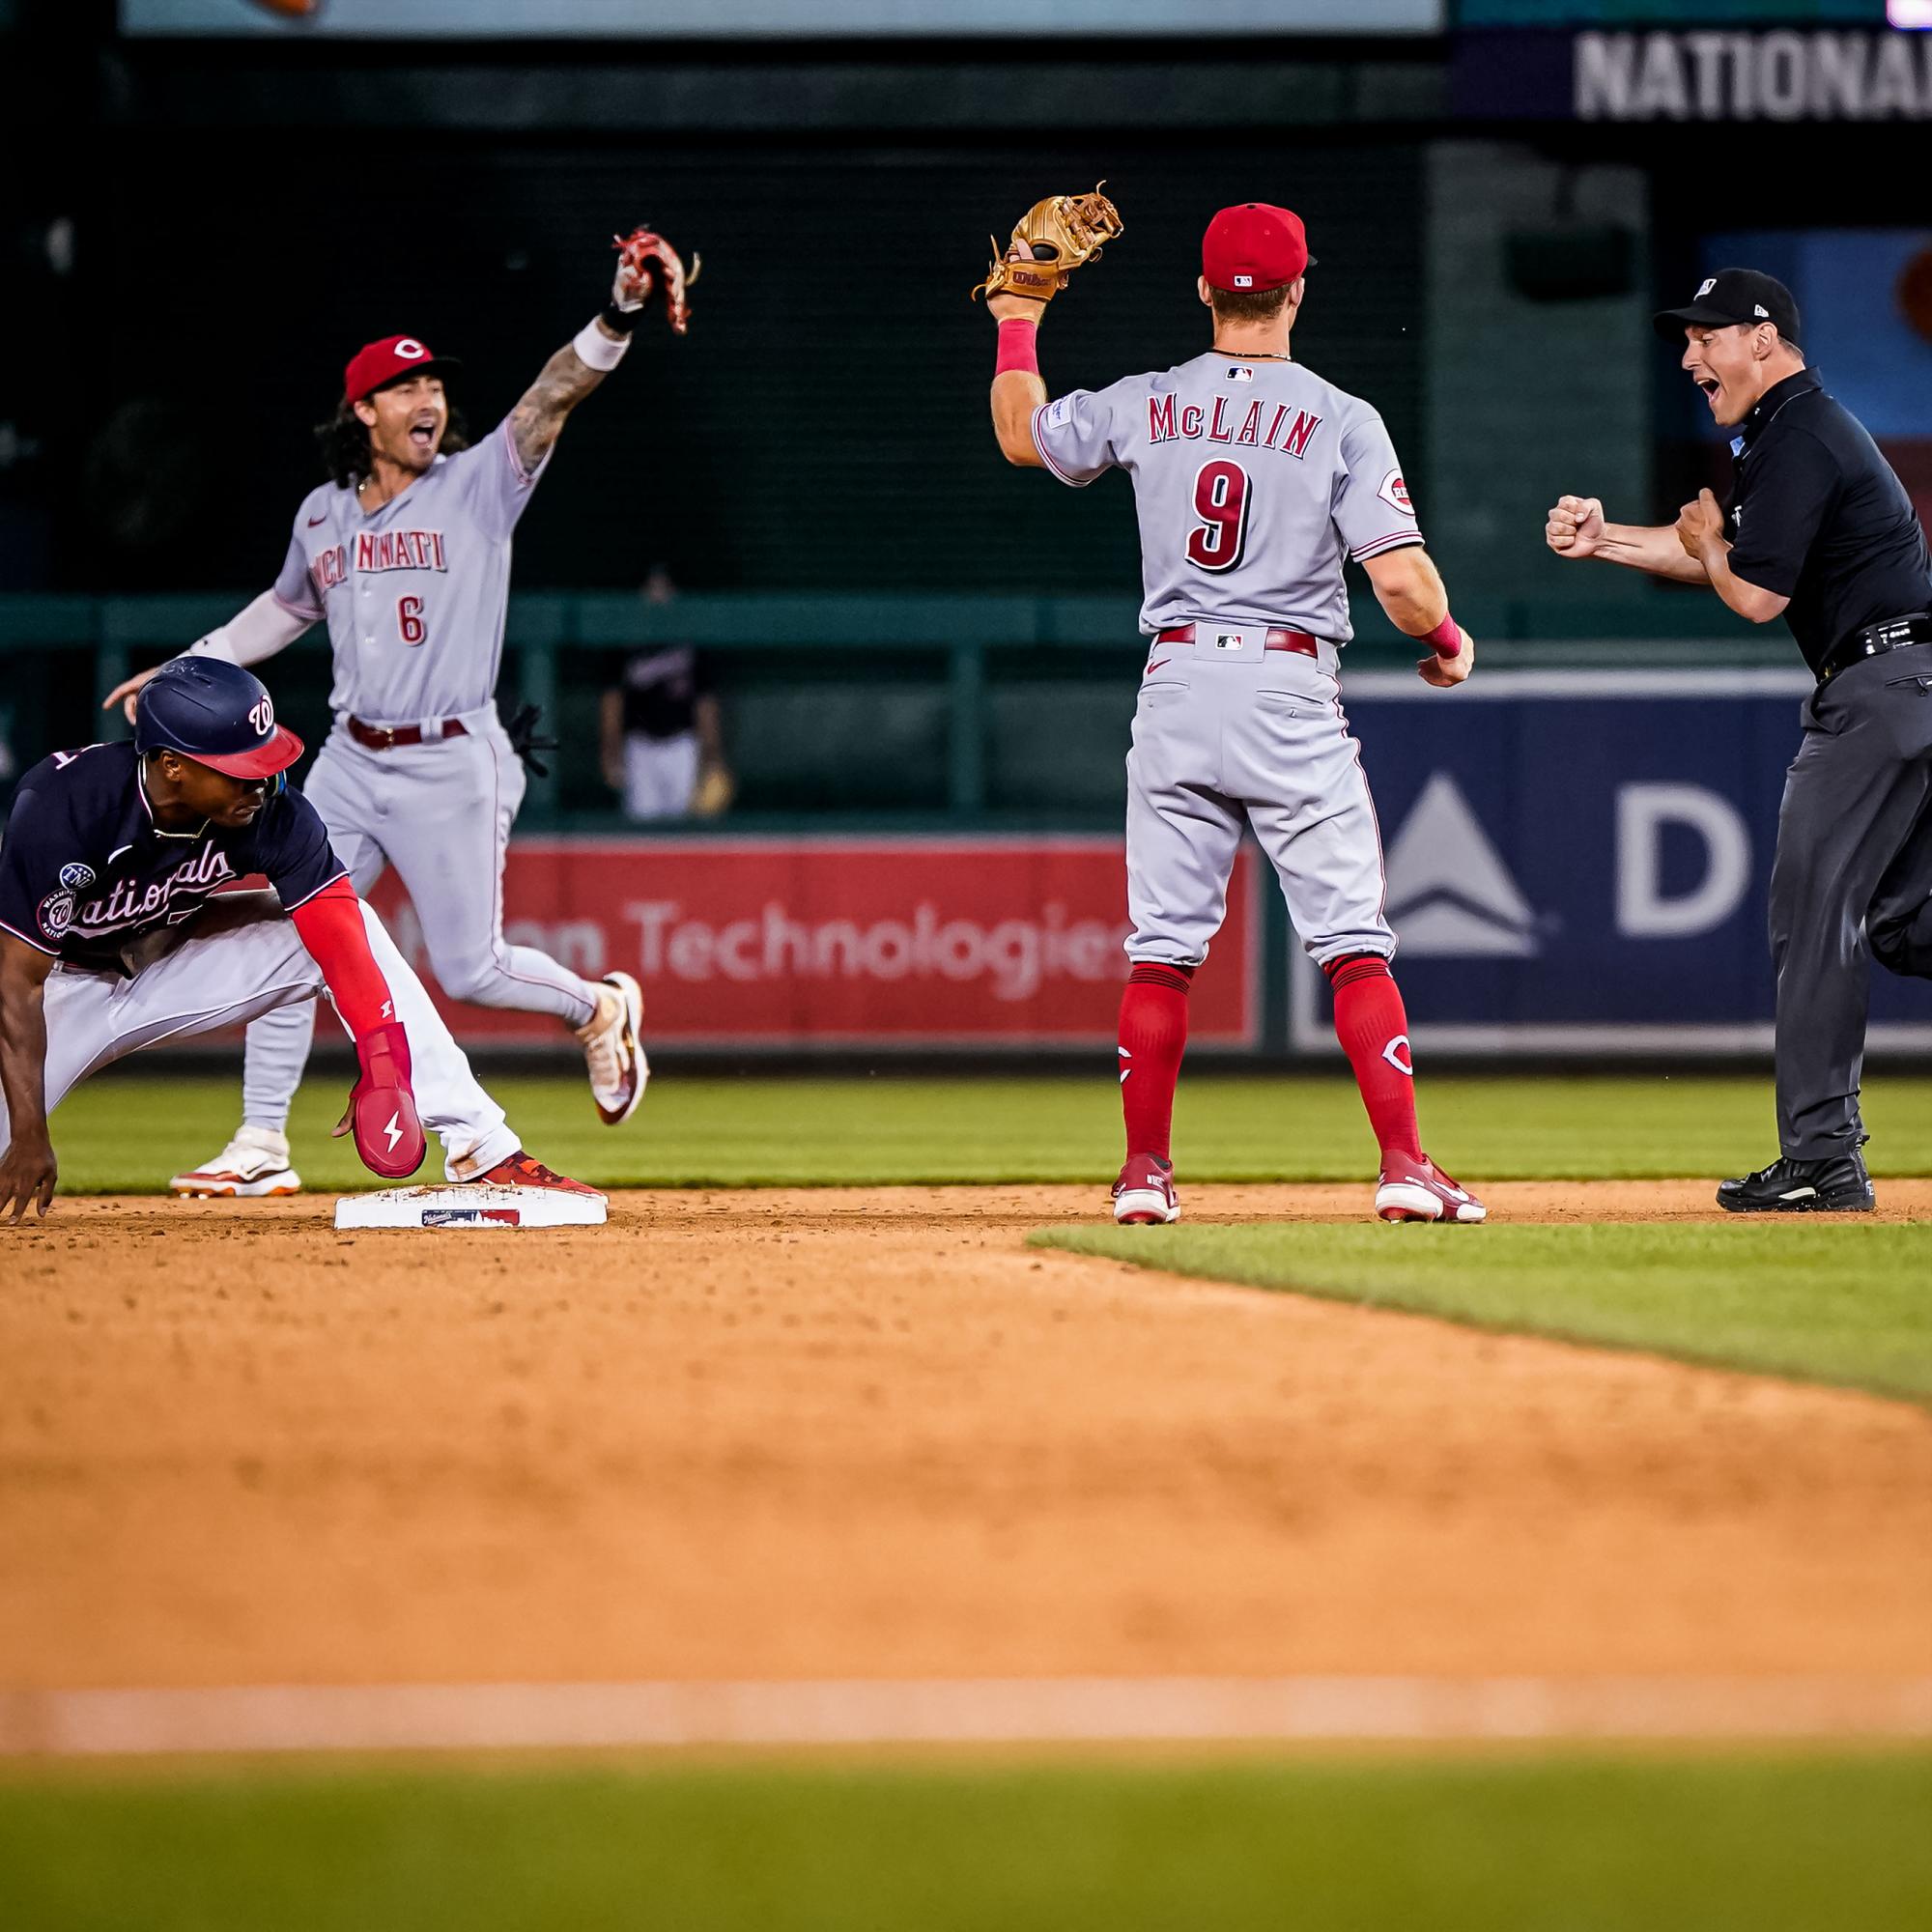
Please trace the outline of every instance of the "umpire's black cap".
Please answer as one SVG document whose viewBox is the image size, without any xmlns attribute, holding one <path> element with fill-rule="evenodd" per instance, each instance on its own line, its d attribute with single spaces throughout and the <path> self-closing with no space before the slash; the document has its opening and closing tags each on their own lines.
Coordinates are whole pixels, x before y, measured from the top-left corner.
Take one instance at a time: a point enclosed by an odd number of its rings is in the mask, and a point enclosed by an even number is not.
<svg viewBox="0 0 1932 1932">
<path fill-rule="evenodd" d="M 1661 312 L 1653 318 L 1658 333 L 1670 342 L 1680 341 L 1687 327 L 1719 327 L 1771 321 L 1786 343 L 1796 345 L 1800 337 L 1800 314 L 1794 298 L 1783 284 L 1768 274 L 1745 269 L 1725 269 L 1702 280 L 1691 302 L 1680 308 Z"/>
</svg>

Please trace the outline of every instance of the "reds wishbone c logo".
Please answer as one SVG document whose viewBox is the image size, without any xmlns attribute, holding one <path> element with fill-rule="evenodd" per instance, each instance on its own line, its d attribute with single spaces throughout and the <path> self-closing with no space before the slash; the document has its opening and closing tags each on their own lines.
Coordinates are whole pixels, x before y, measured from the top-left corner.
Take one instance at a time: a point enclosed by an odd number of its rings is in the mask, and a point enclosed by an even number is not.
<svg viewBox="0 0 1932 1932">
<path fill-rule="evenodd" d="M 1413 1069 L 1408 1037 L 1406 1033 L 1392 1037 L 1381 1050 L 1380 1057 L 1400 1073 L 1412 1078 Z"/>
<path fill-rule="evenodd" d="M 398 358 L 406 360 L 425 359 L 429 353 L 424 345 L 412 338 L 402 338 L 395 343 L 393 353 Z"/>
</svg>

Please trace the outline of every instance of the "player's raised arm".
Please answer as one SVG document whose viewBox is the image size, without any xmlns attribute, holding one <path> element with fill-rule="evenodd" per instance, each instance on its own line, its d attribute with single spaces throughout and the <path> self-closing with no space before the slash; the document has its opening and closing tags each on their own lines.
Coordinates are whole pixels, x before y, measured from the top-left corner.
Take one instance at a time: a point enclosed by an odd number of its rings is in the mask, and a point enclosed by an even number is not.
<svg viewBox="0 0 1932 1932">
<path fill-rule="evenodd" d="M 1548 511 L 1546 526 L 1547 547 L 1568 561 L 1594 558 L 1683 582 L 1703 583 L 1709 581 L 1703 560 L 1687 550 L 1676 527 L 1628 526 L 1606 522 L 1601 499 L 1565 495 Z"/>
<path fill-rule="evenodd" d="M 654 294 L 662 288 L 668 319 L 675 334 L 686 334 L 689 321 L 688 289 L 697 278 L 702 259 L 695 254 L 689 275 L 677 251 L 662 237 L 640 226 L 631 236 L 615 238 L 619 260 L 609 303 L 570 343 L 554 354 L 510 414 L 509 431 L 524 470 L 534 471 L 552 450 L 568 415 L 624 358 L 637 322 L 644 315 Z"/>
<path fill-rule="evenodd" d="M 1036 412 L 1047 402 L 1047 390 L 1037 367 L 1036 330 L 1048 303 L 1067 283 L 1071 270 L 1100 255 L 1103 243 L 1123 232 L 1117 209 L 1097 188 L 1090 195 L 1049 197 L 1035 204 L 1015 228 L 1004 257 L 998 254 L 973 294 L 985 293 L 987 309 L 999 324 L 999 348 L 990 399 L 994 430 L 1003 457 L 1017 467 L 1044 468 L 1031 430 Z"/>
</svg>

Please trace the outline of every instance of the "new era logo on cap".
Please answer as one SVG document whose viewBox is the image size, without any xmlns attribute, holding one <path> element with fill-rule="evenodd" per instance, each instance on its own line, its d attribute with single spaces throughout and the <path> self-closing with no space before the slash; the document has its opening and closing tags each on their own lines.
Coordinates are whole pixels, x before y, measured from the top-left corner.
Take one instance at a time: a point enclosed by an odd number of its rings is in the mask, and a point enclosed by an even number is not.
<svg viewBox="0 0 1932 1932">
<path fill-rule="evenodd" d="M 1795 346 L 1800 338 L 1800 314 L 1791 291 L 1771 275 L 1751 270 L 1727 268 L 1701 280 L 1691 300 L 1682 307 L 1662 312 L 1654 318 L 1656 328 L 1665 339 L 1681 345 L 1687 329 L 1708 329 L 1771 322 L 1784 341 Z"/>
</svg>

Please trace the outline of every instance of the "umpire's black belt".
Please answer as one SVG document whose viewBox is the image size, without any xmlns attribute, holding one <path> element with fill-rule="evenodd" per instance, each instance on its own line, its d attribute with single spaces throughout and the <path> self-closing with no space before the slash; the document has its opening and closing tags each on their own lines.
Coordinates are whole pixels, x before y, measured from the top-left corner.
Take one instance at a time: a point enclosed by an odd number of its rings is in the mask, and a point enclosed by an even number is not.
<svg viewBox="0 0 1932 1932">
<path fill-rule="evenodd" d="M 1828 654 L 1817 674 L 1821 687 L 1852 665 L 1888 652 L 1916 645 L 1932 644 L 1932 612 L 1914 612 L 1871 626 L 1841 641 Z"/>
</svg>

